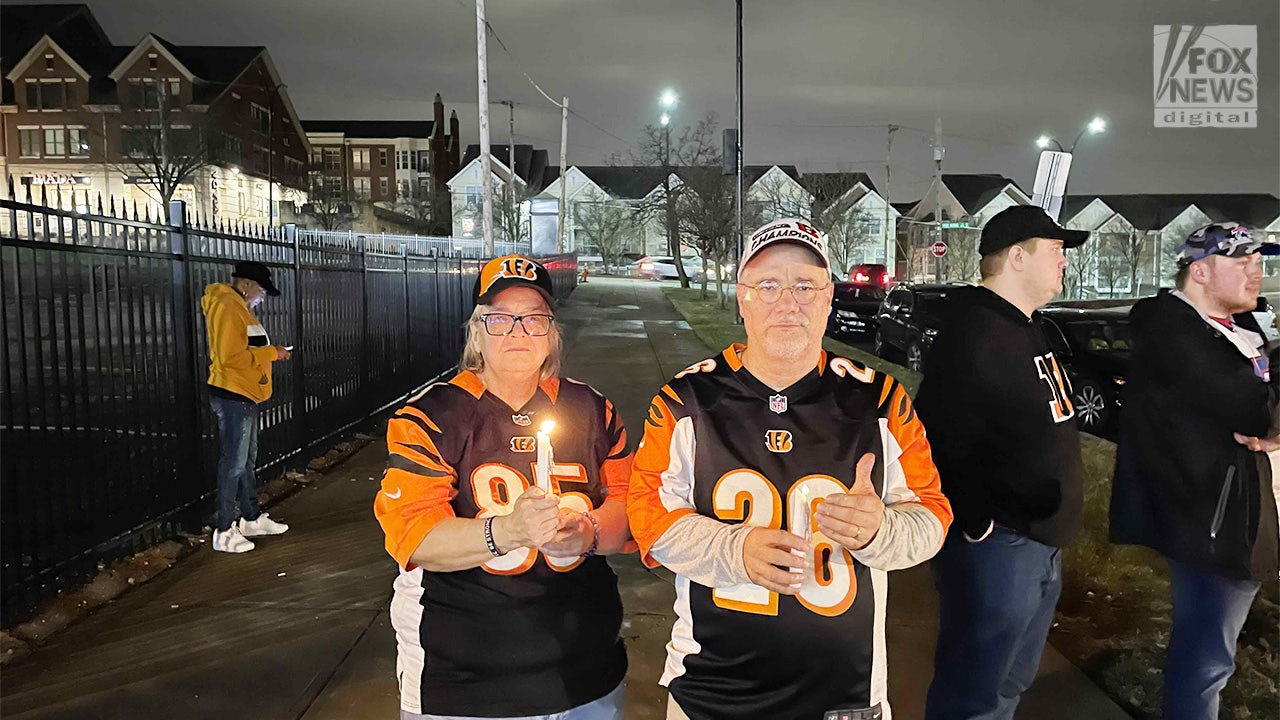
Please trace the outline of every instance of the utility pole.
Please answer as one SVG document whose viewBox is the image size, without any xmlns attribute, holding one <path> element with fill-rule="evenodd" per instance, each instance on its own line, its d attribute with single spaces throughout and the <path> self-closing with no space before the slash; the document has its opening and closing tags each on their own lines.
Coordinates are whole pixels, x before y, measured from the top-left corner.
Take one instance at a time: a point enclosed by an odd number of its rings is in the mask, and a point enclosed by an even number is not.
<svg viewBox="0 0 1280 720">
<path fill-rule="evenodd" d="M 937 241 L 943 241 L 942 214 L 942 202 L 941 198 L 942 186 L 942 163 L 945 149 L 942 145 L 941 134 L 942 122 L 940 116 L 935 123 L 934 155 L 935 165 L 935 223 L 937 230 Z M 942 258 L 935 256 L 935 282 L 942 282 L 941 273 Z"/>
<path fill-rule="evenodd" d="M 515 207 L 516 189 L 515 185 L 516 173 L 516 168 L 514 134 L 514 101 L 506 100 L 498 103 L 509 107 L 509 133 L 508 154 L 509 176 L 506 189 L 506 199 L 502 212 L 504 222 L 507 226 L 508 238 L 512 242 L 516 241 L 519 234 L 516 230 L 519 223 L 519 210 Z"/>
<path fill-rule="evenodd" d="M 887 128 L 886 175 L 883 197 L 885 206 L 884 217 L 884 227 L 886 235 L 886 265 L 891 268 L 895 275 L 897 274 L 896 249 L 896 228 L 891 226 L 891 206 L 890 202 L 891 172 L 891 154 L 894 135 L 900 127 L 890 124 Z"/>
<path fill-rule="evenodd" d="M 492 165 L 489 130 L 487 64 L 487 24 L 485 16 L 485 0 L 476 0 L 478 85 L 478 106 L 483 208 L 482 216 L 483 248 L 485 256 L 490 258 L 496 256 L 494 241 L 493 220 Z"/>
<path fill-rule="evenodd" d="M 743 218 L 743 114 L 743 0 L 736 0 L 736 124 L 737 130 L 735 203 L 737 238 L 734 254 L 734 262 L 735 272 L 742 253 L 744 237 Z M 735 317 L 740 321 L 740 317 L 735 312 Z"/>
<path fill-rule="evenodd" d="M 558 246 L 557 251 L 561 254 L 565 252 L 567 229 L 565 225 L 566 221 L 566 211 L 567 189 L 566 180 L 567 162 L 568 99 L 566 95 L 561 105 L 562 113 L 561 141 L 560 146 L 560 193 L 558 211 Z"/>
</svg>

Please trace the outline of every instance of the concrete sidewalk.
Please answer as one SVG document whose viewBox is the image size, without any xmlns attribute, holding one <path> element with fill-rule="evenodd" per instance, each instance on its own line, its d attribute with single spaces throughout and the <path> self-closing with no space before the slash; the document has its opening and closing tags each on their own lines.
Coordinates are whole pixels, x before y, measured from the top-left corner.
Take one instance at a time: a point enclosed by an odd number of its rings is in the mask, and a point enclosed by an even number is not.
<svg viewBox="0 0 1280 720">
<path fill-rule="evenodd" d="M 156 579 L 95 613 L 4 673 L 0 712 L 6 718 L 198 718 L 275 719 L 397 718 L 398 710 L 393 637 L 386 608 L 396 567 L 386 554 L 370 508 L 386 456 L 381 444 L 373 444 L 315 484 L 272 508 L 272 514 L 292 524 L 288 535 L 262 539 L 254 552 L 236 557 L 202 549 Z M 653 282 L 600 278 L 578 289 L 557 313 L 568 329 L 566 374 L 594 385 L 616 403 L 633 433 L 639 433 L 651 394 L 677 371 L 713 352 L 701 344 Z M 656 685 L 671 624 L 674 593 L 669 573 L 646 571 L 634 555 L 610 559 L 619 575 L 627 615 L 623 629 L 630 655 L 628 719 L 644 720 L 664 718 L 665 690 Z M 897 718 L 920 718 L 931 669 L 937 605 L 925 567 L 892 574 L 888 626 L 891 699 Z M 1037 682 L 1024 699 L 1018 718 L 1126 718 L 1087 678 L 1051 648 L 1046 653 Z"/>
</svg>

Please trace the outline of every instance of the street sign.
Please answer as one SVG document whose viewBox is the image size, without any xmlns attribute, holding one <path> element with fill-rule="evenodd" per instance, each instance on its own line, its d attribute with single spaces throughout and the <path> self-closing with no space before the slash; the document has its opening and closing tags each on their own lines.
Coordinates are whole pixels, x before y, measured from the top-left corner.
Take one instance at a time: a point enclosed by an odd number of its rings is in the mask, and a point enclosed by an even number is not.
<svg viewBox="0 0 1280 720">
<path fill-rule="evenodd" d="M 961 221 L 957 222 L 944 222 L 940 224 L 943 229 L 962 229 L 970 227 L 969 223 Z"/>
<path fill-rule="evenodd" d="M 1070 169 L 1072 157 L 1070 153 L 1045 150 L 1041 154 L 1033 186 L 1032 204 L 1044 208 L 1048 214 L 1056 220 L 1058 219 Z"/>
<path fill-rule="evenodd" d="M 934 257 L 939 258 L 945 256 L 948 251 L 948 245 L 942 241 L 937 241 L 931 246 L 930 251 Z"/>
</svg>

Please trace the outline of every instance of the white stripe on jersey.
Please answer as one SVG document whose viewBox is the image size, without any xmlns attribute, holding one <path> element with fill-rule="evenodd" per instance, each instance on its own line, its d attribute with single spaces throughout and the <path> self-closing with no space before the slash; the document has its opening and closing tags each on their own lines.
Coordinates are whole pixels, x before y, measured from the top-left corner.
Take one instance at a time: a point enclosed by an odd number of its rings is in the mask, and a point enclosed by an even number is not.
<svg viewBox="0 0 1280 720">
<path fill-rule="evenodd" d="M 909 487 L 900 461 L 903 451 L 897 439 L 888 427 L 888 419 L 881 417 L 878 421 L 882 444 L 882 456 L 884 471 L 884 479 L 881 498 L 886 506 L 893 505 L 904 502 L 918 502 L 919 498 Z"/>
<path fill-rule="evenodd" d="M 873 590 L 874 607 L 873 634 L 873 649 L 872 664 L 869 688 L 869 705 L 874 706 L 879 702 L 883 713 L 882 720 L 893 720 L 888 700 L 887 679 L 886 614 L 888 582 L 888 572 L 869 567 Z"/>
<path fill-rule="evenodd" d="M 668 687 L 671 681 L 685 674 L 684 660 L 687 656 L 699 654 L 702 646 L 694 639 L 693 622 L 689 600 L 690 580 L 682 575 L 675 575 L 676 600 L 674 606 L 677 618 L 673 626 L 671 639 L 667 645 L 667 658 L 662 676 L 659 682 L 661 686 Z"/>
<path fill-rule="evenodd" d="M 250 325 L 245 328 L 245 334 L 249 336 L 249 347 L 265 347 L 271 344 L 271 336 L 267 334 L 267 329 L 259 325 Z M 255 342 L 255 338 L 261 338 L 261 340 Z"/>
<path fill-rule="evenodd" d="M 693 494 L 693 476 L 696 442 L 692 418 L 685 417 L 678 420 L 672 432 L 668 467 L 662 472 L 659 496 L 664 507 L 668 512 L 680 509 L 695 509 Z"/>
<path fill-rule="evenodd" d="M 397 673 L 402 709 L 415 714 L 422 714 L 421 684 L 425 663 L 425 653 L 420 643 L 421 622 L 423 611 L 421 601 L 424 591 L 422 583 L 424 570 L 420 566 L 407 572 L 402 569 L 393 584 L 394 592 L 390 607 L 390 618 L 397 640 Z"/>
</svg>

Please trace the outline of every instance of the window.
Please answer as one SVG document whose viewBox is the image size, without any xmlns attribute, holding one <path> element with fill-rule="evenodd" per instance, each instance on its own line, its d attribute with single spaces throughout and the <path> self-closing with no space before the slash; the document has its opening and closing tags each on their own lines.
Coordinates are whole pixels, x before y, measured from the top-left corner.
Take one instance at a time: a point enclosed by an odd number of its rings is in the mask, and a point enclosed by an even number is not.
<svg viewBox="0 0 1280 720">
<path fill-rule="evenodd" d="M 152 134 L 145 129 L 135 128 L 122 128 L 121 133 L 123 150 L 126 155 L 137 157 L 146 155 L 152 150 Z"/>
<path fill-rule="evenodd" d="M 67 132 L 68 136 L 68 155 L 82 157 L 89 155 L 89 136 L 86 128 L 68 128 Z"/>
<path fill-rule="evenodd" d="M 389 182 L 389 178 L 383 177 L 379 179 L 379 194 L 381 198 L 388 198 L 390 195 Z"/>
<path fill-rule="evenodd" d="M 47 156 L 62 156 L 66 154 L 65 133 L 63 128 L 59 127 L 55 128 L 44 128 L 44 154 Z"/>
<path fill-rule="evenodd" d="M 318 168 L 322 166 L 324 154 L 320 149 L 313 149 L 311 156 L 311 163 L 314 168 Z"/>
<path fill-rule="evenodd" d="M 379 167 L 387 167 L 389 159 L 389 150 L 385 148 L 379 148 Z"/>
<path fill-rule="evenodd" d="M 370 195 L 371 185 L 369 177 L 357 177 L 353 178 L 354 196 L 360 199 L 368 199 Z"/>
<path fill-rule="evenodd" d="M 266 134 L 270 131 L 270 119 L 268 110 L 264 107 L 251 102 L 251 116 L 254 120 L 259 132 Z"/>
<path fill-rule="evenodd" d="M 398 182 L 399 188 L 399 193 L 402 198 L 407 199 L 411 198 L 411 189 L 412 185 L 410 181 L 406 180 L 403 180 Z"/>
<path fill-rule="evenodd" d="M 181 95 L 181 84 L 179 80 L 175 79 L 168 79 L 168 93 L 170 98 L 178 99 Z"/>
<path fill-rule="evenodd" d="M 431 156 L 429 151 L 424 150 L 418 152 L 418 160 L 416 164 L 417 170 L 420 173 L 429 173 L 431 168 L 430 165 L 430 158 Z"/>
<path fill-rule="evenodd" d="M 41 144 L 42 134 L 40 128 L 22 128 L 19 130 L 20 136 L 20 157 L 40 157 L 41 151 Z"/>
<path fill-rule="evenodd" d="M 53 54 L 46 54 L 44 57 L 45 70 L 50 72 L 55 69 L 55 62 Z"/>
<path fill-rule="evenodd" d="M 343 200 L 343 187 L 341 178 L 333 177 L 324 177 L 323 182 L 325 190 L 329 199 L 334 200 Z"/>
<path fill-rule="evenodd" d="M 468 185 L 466 188 L 466 204 L 469 205 L 478 206 L 482 203 L 481 192 L 481 187 L 477 185 Z"/>
<path fill-rule="evenodd" d="M 129 81 L 127 101 L 131 109 L 159 109 L 161 105 L 161 88 L 167 88 L 155 80 L 134 79 Z"/>
<path fill-rule="evenodd" d="M 340 152 L 338 148 L 324 148 L 324 169 L 329 170 L 341 170 L 341 163 Z"/>
<path fill-rule="evenodd" d="M 48 81 L 27 81 L 26 86 L 25 97 L 28 110 L 35 111 L 63 110 L 67 107 L 68 89 L 68 81 L 59 79 Z"/>
<path fill-rule="evenodd" d="M 148 68 L 150 71 L 154 71 L 158 70 L 158 58 L 156 54 L 148 54 Z"/>
<path fill-rule="evenodd" d="M 397 151 L 396 156 L 397 156 L 396 169 L 400 170 L 405 169 L 410 169 L 409 160 L 409 151 Z"/>
<path fill-rule="evenodd" d="M 368 171 L 370 167 L 370 153 L 369 149 L 352 149 L 352 164 L 353 170 L 360 171 Z"/>
<path fill-rule="evenodd" d="M 242 140 L 225 132 L 222 133 L 224 160 L 239 165 L 242 161 Z"/>
</svg>

